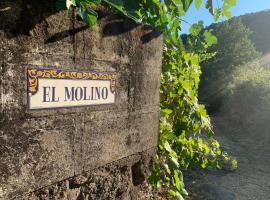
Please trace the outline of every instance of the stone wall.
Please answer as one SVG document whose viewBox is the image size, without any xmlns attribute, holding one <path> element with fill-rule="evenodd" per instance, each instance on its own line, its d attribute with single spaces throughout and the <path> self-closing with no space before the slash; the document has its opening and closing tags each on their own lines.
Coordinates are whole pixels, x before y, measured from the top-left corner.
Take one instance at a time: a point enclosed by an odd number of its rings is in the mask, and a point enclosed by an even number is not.
<svg viewBox="0 0 270 200">
<path fill-rule="evenodd" d="M 162 38 L 161 34 L 147 26 L 138 25 L 131 21 L 105 11 L 100 11 L 100 18 L 96 27 L 92 28 L 87 27 L 84 23 L 72 16 L 68 18 L 65 12 L 55 12 L 53 1 L 17 0 L 18 1 L 1 0 L 0 5 L 0 149 L 0 199 L 129 199 L 133 199 L 147 198 L 147 187 L 145 180 L 148 175 L 152 157 L 155 153 L 158 137 L 159 101 L 159 92 L 162 54 Z M 60 109 L 27 112 L 26 71 L 26 67 L 43 68 L 107 71 L 115 72 L 117 76 L 116 103 L 112 105 L 91 106 L 86 108 Z"/>
</svg>

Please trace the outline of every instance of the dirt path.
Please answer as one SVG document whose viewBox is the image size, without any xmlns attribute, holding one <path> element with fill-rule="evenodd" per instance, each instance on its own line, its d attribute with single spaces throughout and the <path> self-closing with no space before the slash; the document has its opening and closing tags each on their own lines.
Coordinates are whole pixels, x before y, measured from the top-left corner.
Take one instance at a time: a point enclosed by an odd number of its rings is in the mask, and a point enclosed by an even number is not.
<svg viewBox="0 0 270 200">
<path fill-rule="evenodd" d="M 189 187 L 192 188 L 192 184 L 198 189 L 195 189 L 203 194 L 195 196 L 191 199 L 198 200 L 215 200 L 270 200 L 270 123 L 268 119 L 263 120 L 260 122 L 252 123 L 242 120 L 236 121 L 219 117 L 215 117 L 213 120 L 214 127 L 217 134 L 216 137 L 227 152 L 238 159 L 238 168 L 235 172 L 215 171 L 211 171 L 195 172 L 200 173 L 199 178 L 191 183 L 189 183 Z"/>
</svg>

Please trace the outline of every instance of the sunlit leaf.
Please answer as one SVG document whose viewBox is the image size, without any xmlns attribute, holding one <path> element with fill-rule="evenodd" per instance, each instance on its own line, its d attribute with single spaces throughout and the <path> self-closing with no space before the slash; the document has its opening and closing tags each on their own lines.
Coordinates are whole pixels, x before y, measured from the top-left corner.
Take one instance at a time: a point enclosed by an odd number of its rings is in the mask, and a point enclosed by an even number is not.
<svg viewBox="0 0 270 200">
<path fill-rule="evenodd" d="M 181 184 L 179 179 L 179 175 L 177 170 L 174 170 L 174 175 L 175 185 L 178 191 L 181 191 Z"/>
<path fill-rule="evenodd" d="M 83 6 L 81 6 L 78 12 L 78 15 L 90 26 L 92 26 L 96 25 L 97 19 L 97 13 L 91 9 L 88 9 Z"/>
<path fill-rule="evenodd" d="M 194 0 L 182 0 L 183 8 L 185 12 L 189 9 L 190 6 L 193 1 Z"/>
<path fill-rule="evenodd" d="M 76 1 L 74 0 L 66 0 L 66 5 L 67 9 L 70 9 L 71 6 L 76 6 Z"/>
<path fill-rule="evenodd" d="M 193 35 L 193 36 L 197 36 L 201 31 L 203 27 L 203 22 L 201 21 L 196 24 L 191 25 L 189 29 L 189 33 Z"/>
<path fill-rule="evenodd" d="M 197 10 L 199 9 L 202 3 L 202 0 L 195 0 L 195 6 Z"/>
<path fill-rule="evenodd" d="M 217 43 L 217 39 L 210 31 L 206 30 L 203 35 L 204 37 L 204 39 L 208 46 L 211 46 Z"/>
<path fill-rule="evenodd" d="M 171 152 L 171 147 L 167 140 L 164 142 L 164 148 L 169 152 Z"/>
</svg>

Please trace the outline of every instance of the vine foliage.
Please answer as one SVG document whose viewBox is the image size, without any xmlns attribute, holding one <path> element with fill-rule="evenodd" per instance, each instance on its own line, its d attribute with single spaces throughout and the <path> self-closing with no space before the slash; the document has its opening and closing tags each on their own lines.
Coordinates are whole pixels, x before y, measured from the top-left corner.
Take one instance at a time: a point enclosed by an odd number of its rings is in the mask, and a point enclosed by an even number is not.
<svg viewBox="0 0 270 200">
<path fill-rule="evenodd" d="M 101 5 L 130 18 L 137 22 L 151 25 L 164 33 L 163 65 L 161 79 L 162 82 L 160 92 L 161 99 L 160 106 L 161 113 L 160 124 L 160 135 L 157 155 L 153 164 L 152 172 L 149 181 L 154 191 L 161 190 L 175 198 L 184 199 L 188 194 L 184 186 L 182 171 L 190 167 L 199 166 L 203 168 L 210 167 L 221 168 L 220 159 L 229 159 L 227 155 L 220 150 L 219 143 L 212 138 L 213 132 L 209 117 L 204 106 L 199 104 L 197 96 L 198 92 L 198 86 L 201 72 L 200 67 L 200 62 L 215 55 L 213 54 L 207 54 L 206 49 L 217 43 L 216 37 L 212 35 L 211 30 L 203 30 L 203 22 L 200 21 L 196 24 L 191 25 L 189 30 L 191 35 L 187 41 L 189 48 L 185 48 L 181 39 L 181 24 L 186 13 L 192 4 L 198 9 L 202 6 L 202 0 L 93 0 L 57 0 L 56 4 L 59 9 L 67 9 L 76 8 L 78 15 L 90 26 L 94 26 L 97 22 L 98 15 L 94 8 Z M 231 17 L 230 8 L 236 4 L 236 0 L 221 0 L 221 7 L 215 6 L 213 0 L 207 0 L 204 6 L 213 16 L 215 21 L 222 17 Z"/>
</svg>

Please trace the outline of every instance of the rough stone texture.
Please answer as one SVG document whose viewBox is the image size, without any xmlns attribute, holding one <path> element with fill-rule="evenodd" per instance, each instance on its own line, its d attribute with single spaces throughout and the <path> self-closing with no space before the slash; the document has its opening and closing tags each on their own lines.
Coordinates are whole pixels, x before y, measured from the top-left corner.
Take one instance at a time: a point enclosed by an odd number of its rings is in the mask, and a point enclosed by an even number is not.
<svg viewBox="0 0 270 200">
<path fill-rule="evenodd" d="M 151 199 L 152 196 L 150 188 L 146 182 L 146 178 L 149 174 L 148 169 L 151 164 L 151 160 L 149 160 L 149 156 L 151 157 L 156 149 L 152 149 L 145 152 L 128 157 L 106 165 L 106 166 L 95 169 L 90 172 L 86 172 L 78 176 L 70 178 L 52 185 L 48 187 L 37 190 L 24 197 L 24 199 L 31 200 L 55 199 L 59 200 L 70 199 L 85 199 L 102 200 L 106 199 L 110 200 L 115 199 L 121 199 L 125 200 L 134 199 Z"/>
<path fill-rule="evenodd" d="M 162 37 L 159 33 L 148 27 L 135 24 L 129 20 L 103 11 L 96 27 L 90 29 L 81 21 L 68 18 L 64 12 L 57 12 L 53 9 L 54 1 L 16 0 L 18 1 L 1 0 L 0 5 L 0 140 L 0 199 L 23 199 L 30 192 L 38 190 L 33 197 L 42 199 L 42 190 L 38 189 L 51 185 L 48 190 L 50 195 L 55 192 L 56 183 L 87 172 L 83 188 L 68 180 L 69 185 L 64 195 L 76 195 L 68 199 L 75 199 L 83 196 L 87 199 L 127 199 L 140 197 L 133 194 L 135 190 L 143 185 L 149 166 L 158 138 L 159 96 L 162 50 Z M 32 112 L 26 112 L 26 67 L 40 67 L 47 68 L 107 71 L 111 71 L 117 73 L 117 95 L 115 104 L 72 109 L 62 109 Z M 122 158 L 121 164 L 111 163 Z M 142 159 L 141 152 L 148 155 Z M 132 177 L 132 172 L 137 174 L 137 178 Z M 113 183 L 117 186 L 105 185 Z"/>
</svg>

